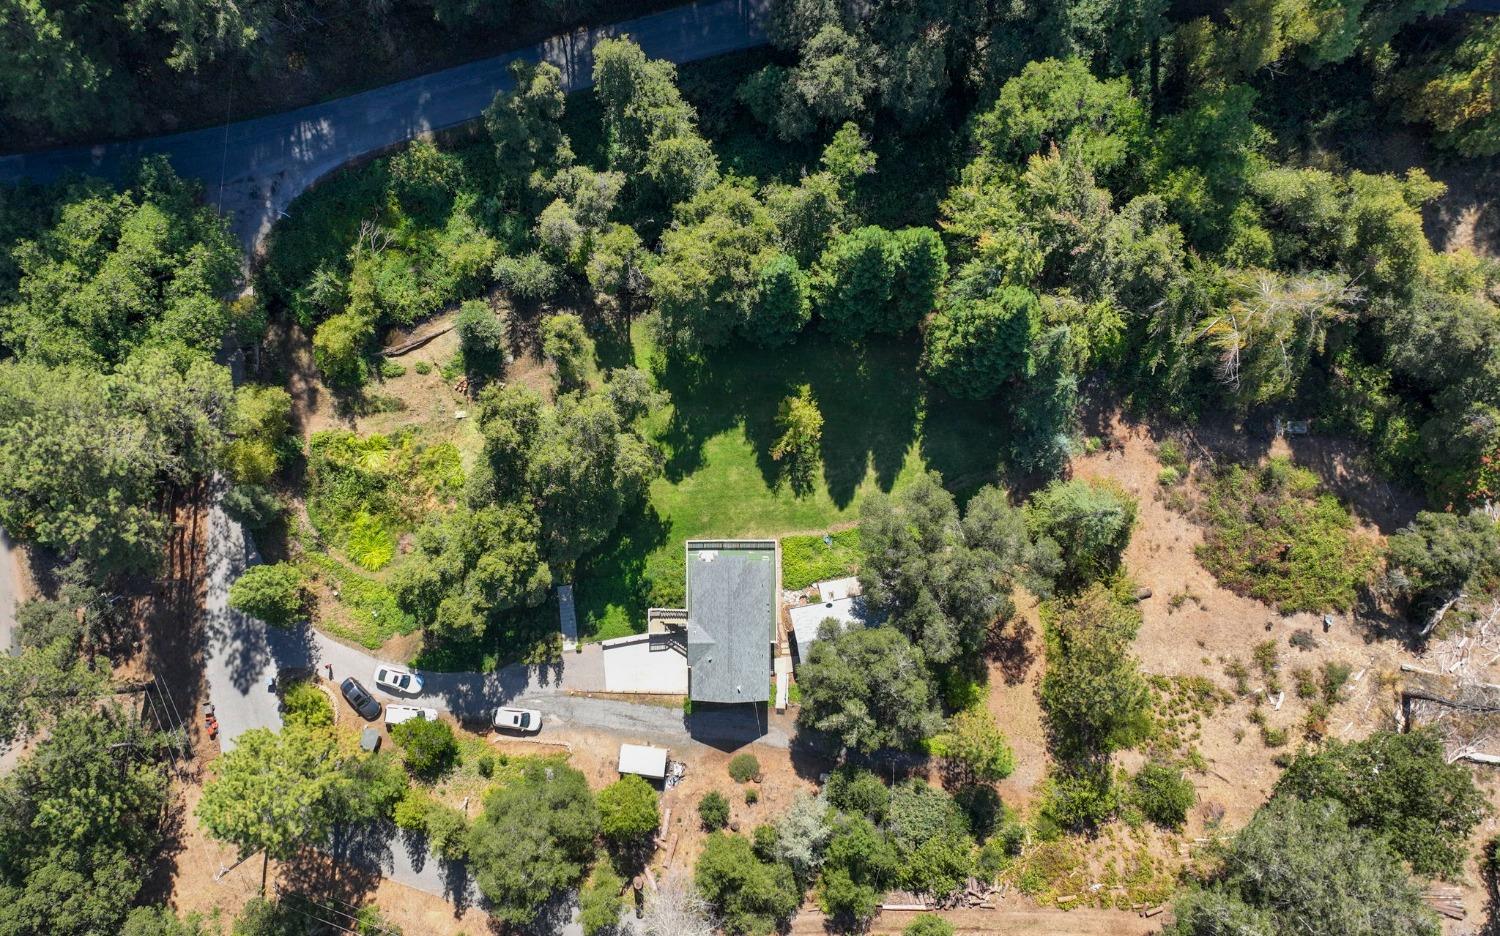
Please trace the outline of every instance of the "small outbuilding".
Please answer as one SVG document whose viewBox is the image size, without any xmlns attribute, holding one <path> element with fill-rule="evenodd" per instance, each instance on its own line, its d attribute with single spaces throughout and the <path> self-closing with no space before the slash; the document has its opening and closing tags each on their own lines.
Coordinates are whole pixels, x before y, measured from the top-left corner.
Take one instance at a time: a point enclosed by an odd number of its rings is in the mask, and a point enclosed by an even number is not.
<svg viewBox="0 0 1500 936">
<path fill-rule="evenodd" d="M 669 750 L 646 745 L 622 744 L 619 751 L 618 770 L 619 774 L 636 774 L 650 779 L 661 780 L 666 778 Z"/>
</svg>

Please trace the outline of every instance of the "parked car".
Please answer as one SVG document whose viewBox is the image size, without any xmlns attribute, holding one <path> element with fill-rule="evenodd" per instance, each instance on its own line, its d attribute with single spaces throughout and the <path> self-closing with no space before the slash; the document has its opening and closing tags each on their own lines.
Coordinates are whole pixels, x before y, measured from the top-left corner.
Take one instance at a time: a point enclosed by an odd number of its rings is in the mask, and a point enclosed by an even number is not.
<svg viewBox="0 0 1500 936">
<path fill-rule="evenodd" d="M 392 704 L 385 707 L 385 721 L 387 726 L 391 726 L 415 719 L 424 719 L 428 721 L 435 721 L 439 718 L 436 708 Z"/>
<path fill-rule="evenodd" d="M 367 721 L 372 721 L 380 716 L 382 706 L 353 676 L 344 680 L 341 685 L 341 693 L 349 704 Z"/>
<path fill-rule="evenodd" d="M 375 685 L 379 688 L 392 693 L 414 695 L 420 694 L 423 687 L 423 680 L 415 673 L 387 666 L 381 666 L 376 669 L 374 676 Z"/>
<path fill-rule="evenodd" d="M 494 727 L 498 729 L 525 732 L 539 731 L 542 723 L 542 717 L 540 712 L 535 710 L 506 707 L 501 707 L 496 710 L 493 721 Z"/>
</svg>

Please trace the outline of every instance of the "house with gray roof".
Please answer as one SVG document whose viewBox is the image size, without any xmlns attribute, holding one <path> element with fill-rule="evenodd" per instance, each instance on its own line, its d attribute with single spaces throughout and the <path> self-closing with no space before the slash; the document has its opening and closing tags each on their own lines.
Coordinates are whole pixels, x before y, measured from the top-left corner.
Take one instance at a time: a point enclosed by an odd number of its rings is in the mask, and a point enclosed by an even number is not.
<svg viewBox="0 0 1500 936">
<path fill-rule="evenodd" d="M 686 585 L 685 640 L 689 679 L 689 698 L 699 703 L 769 702 L 776 625 L 777 547 L 774 540 L 695 540 L 686 542 Z"/>
</svg>

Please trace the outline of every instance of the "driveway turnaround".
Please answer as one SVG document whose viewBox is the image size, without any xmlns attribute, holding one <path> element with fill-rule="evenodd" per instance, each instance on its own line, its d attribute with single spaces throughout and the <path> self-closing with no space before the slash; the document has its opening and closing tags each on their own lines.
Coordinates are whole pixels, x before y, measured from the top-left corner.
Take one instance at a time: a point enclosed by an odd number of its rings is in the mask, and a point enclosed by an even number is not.
<svg viewBox="0 0 1500 936">
<path fill-rule="evenodd" d="M 239 242 L 251 255 L 294 198 L 324 175 L 349 162 L 419 136 L 478 118 L 498 91 L 512 86 L 507 66 L 516 59 L 550 61 L 562 71 L 564 89 L 572 91 L 591 85 L 592 48 L 600 38 L 629 34 L 649 56 L 684 63 L 765 44 L 768 0 L 710 0 L 615 24 L 559 35 L 534 46 L 316 105 L 218 127 L 139 140 L 0 157 L 0 183 L 24 180 L 48 182 L 70 171 L 115 178 L 138 157 L 165 153 L 180 175 L 202 181 L 206 199 L 226 215 Z"/>
</svg>

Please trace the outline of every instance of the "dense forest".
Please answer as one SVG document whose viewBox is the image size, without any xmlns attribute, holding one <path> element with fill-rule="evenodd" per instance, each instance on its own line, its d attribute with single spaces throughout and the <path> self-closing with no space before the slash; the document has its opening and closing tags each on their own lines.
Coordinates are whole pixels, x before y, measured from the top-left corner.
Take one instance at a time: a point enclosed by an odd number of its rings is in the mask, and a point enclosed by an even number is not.
<svg viewBox="0 0 1500 936">
<path fill-rule="evenodd" d="M 1500 528 L 1484 508 L 1500 496 L 1500 263 L 1428 237 L 1443 172 L 1481 180 L 1500 155 L 1500 18 L 1449 12 L 1445 0 L 1235 0 L 1227 5 L 774 0 L 768 48 L 685 69 L 650 59 L 627 36 L 598 43 L 591 90 L 565 96 L 555 66 L 516 63 L 513 84 L 465 134 L 417 142 L 324 181 L 276 229 L 248 274 L 222 222 L 165 161 L 145 161 L 117 186 L 87 178 L 0 190 L 0 526 L 37 556 L 44 593 L 20 606 L 16 655 L 0 654 L 0 747 L 32 746 L 0 786 L 0 933 L 196 934 L 201 923 L 137 904 L 163 841 L 172 735 L 139 726 L 111 696 L 117 638 L 135 626 L 125 608 L 162 574 L 179 504 L 222 500 L 274 559 L 235 581 L 229 603 L 274 626 L 306 620 L 316 585 L 386 637 L 419 633 L 417 666 L 459 669 L 557 657 L 532 626 L 558 582 L 614 579 L 638 607 L 681 603 L 682 563 L 624 565 L 654 482 L 684 473 L 689 396 L 714 392 L 735 359 L 773 361 L 810 346 L 837 362 L 904 366 L 932 421 L 961 410 L 979 468 L 960 483 L 932 461 L 859 501 L 856 572 L 879 625 L 825 634 L 799 668 L 797 726 L 848 762 L 750 837 L 726 830 L 729 804 L 703 797 L 698 817 L 709 834 L 690 887 L 652 905 L 654 932 L 768 933 L 813 895 L 837 928 L 863 929 L 891 887 L 948 898 L 972 879 L 1033 867 L 1035 850 L 1117 821 L 1175 831 L 1193 806 L 1193 753 L 1164 727 L 1163 692 L 1131 651 L 1143 618 L 1123 561 L 1140 505 L 1116 484 L 1066 477 L 1070 461 L 1091 446 L 1084 404 L 1119 406 L 1164 424 L 1261 426 L 1298 418 L 1355 443 L 1367 468 L 1429 506 L 1377 548 L 1354 537 L 1351 510 L 1285 460 L 1227 468 L 1203 483 L 1201 560 L 1220 584 L 1286 614 L 1381 606 L 1410 642 L 1474 617 L 1500 590 Z M 497 920 L 528 926 L 555 894 L 578 887 L 590 936 L 619 921 L 621 892 L 658 824 L 655 792 L 624 780 L 598 793 L 561 762 L 473 760 L 473 775 L 497 780 L 472 821 L 431 796 L 433 779 L 470 766 L 445 722 L 392 733 L 403 755 L 355 753 L 337 739 L 321 693 L 288 691 L 286 730 L 250 732 L 216 764 L 195 816 L 214 838 L 279 861 L 343 823 L 386 818 L 470 867 Z M 1329 667 L 1295 677 L 1315 715 L 1268 803 L 1182 886 L 1173 934 L 1294 933 L 1306 918 L 1352 934 L 1437 933 L 1414 880 L 1459 875 L 1485 803 L 1427 732 L 1322 743 L 1350 672 Z M 598 3 L 454 1 L 356 4 L 0 0 L 0 123 L 8 140 L 84 139 L 163 127 L 156 90 L 180 82 L 174 105 L 206 120 L 217 82 L 264 86 L 354 36 L 465 37 L 459 51 L 598 17 Z M 450 313 L 460 344 L 441 376 L 471 396 L 472 450 L 415 432 L 298 431 L 285 344 L 304 334 L 314 376 L 348 413 L 368 412 L 405 367 L 380 353 L 388 334 Z M 987 653 L 1022 592 L 1035 598 L 1047 668 L 1037 687 L 1050 765 L 1028 816 L 1001 805 L 992 785 L 1016 767 L 1007 740 L 985 708 Z M 825 467 L 827 403 L 811 376 L 774 401 L 766 457 L 795 499 L 836 486 Z M 952 784 L 886 783 L 855 765 L 894 748 L 942 761 Z M 364 84 L 407 68 L 385 41 L 360 71 L 322 76 L 301 89 Z M 235 933 L 298 933 L 285 905 L 255 901 Z M 507 380 L 524 343 L 547 364 L 544 389 Z M 1400 133 L 1429 166 L 1391 171 L 1380 141 Z M 1280 671 L 1276 645 L 1257 651 L 1267 699 Z M 1163 450 L 1167 496 L 1190 470 Z M 510 856 L 525 848 L 537 873 L 515 875 Z M 1110 758 L 1133 748 L 1144 764 L 1127 772 Z M 1211 686 L 1195 705 L 1228 705 Z"/>
</svg>

